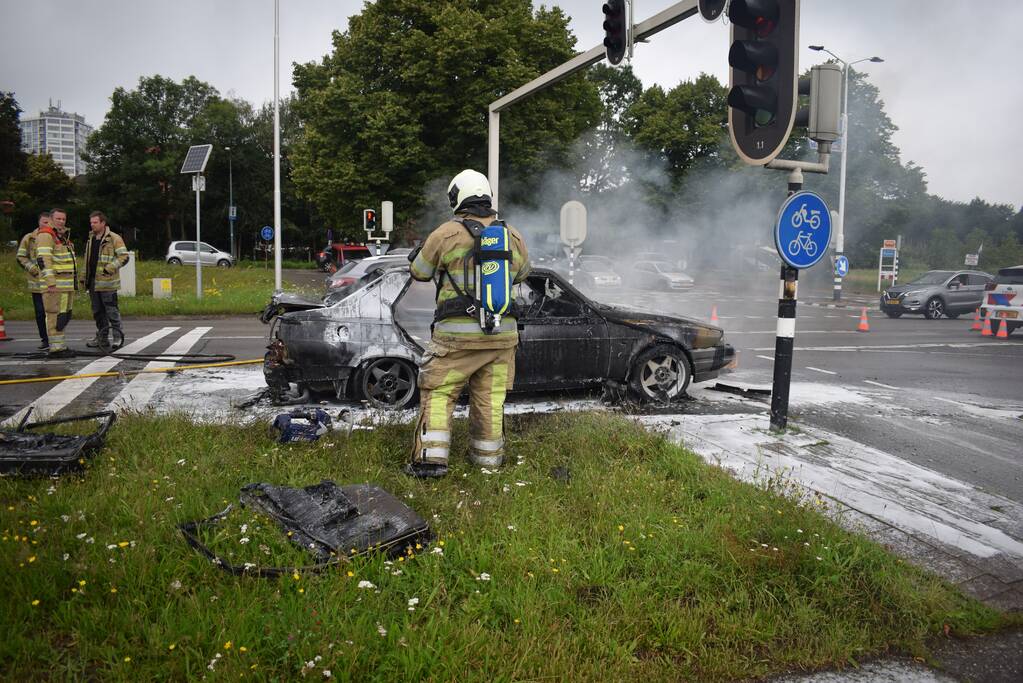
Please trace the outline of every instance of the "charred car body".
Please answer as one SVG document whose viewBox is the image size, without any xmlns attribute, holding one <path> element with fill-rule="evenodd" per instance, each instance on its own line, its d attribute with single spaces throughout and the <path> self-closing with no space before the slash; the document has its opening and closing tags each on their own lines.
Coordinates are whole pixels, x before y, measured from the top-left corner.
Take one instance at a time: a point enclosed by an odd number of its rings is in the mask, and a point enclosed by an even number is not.
<svg viewBox="0 0 1023 683">
<path fill-rule="evenodd" d="M 609 306 L 589 300 L 554 271 L 535 268 L 525 282 L 515 286 L 520 341 L 517 351 L 514 391 L 543 391 L 581 388 L 610 382 L 627 386 L 638 399 L 670 401 L 683 395 L 689 383 L 710 380 L 734 363 L 734 349 L 724 342 L 722 329 L 695 320 Z M 405 267 L 388 271 L 379 279 L 333 306 L 288 313 L 274 320 L 263 370 L 272 393 L 279 397 L 301 396 L 310 391 L 330 392 L 339 398 L 366 400 L 381 407 L 402 408 L 414 403 L 418 395 L 416 384 L 417 367 L 429 341 L 435 306 L 435 284 L 412 281 Z"/>
</svg>

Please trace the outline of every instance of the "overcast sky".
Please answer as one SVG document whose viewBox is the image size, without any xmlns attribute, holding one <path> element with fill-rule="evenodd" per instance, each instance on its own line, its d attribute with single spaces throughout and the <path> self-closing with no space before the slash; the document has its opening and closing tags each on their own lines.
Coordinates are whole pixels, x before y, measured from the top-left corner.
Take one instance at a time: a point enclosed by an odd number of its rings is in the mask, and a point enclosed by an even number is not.
<svg viewBox="0 0 1023 683">
<path fill-rule="evenodd" d="M 1017 27 L 1023 25 L 1023 1 L 999 0 L 981 4 L 962 0 L 802 0 L 800 69 L 822 61 L 820 54 L 804 49 L 807 44 L 823 44 L 847 61 L 878 55 L 886 62 L 860 64 L 880 90 L 887 111 L 899 129 L 894 138 L 905 161 L 912 160 L 925 169 L 931 193 L 966 202 L 976 196 L 1021 208 L 1023 185 L 1016 163 L 1023 155 L 1023 140 L 1015 123 L 1023 110 L 1023 79 L 1019 74 Z M 159 74 L 179 80 L 193 74 L 221 91 L 259 104 L 273 97 L 273 0 L 1 0 L 4 29 L 0 47 L 0 90 L 13 91 L 28 116 L 59 100 L 66 111 L 80 112 L 93 127 L 102 123 L 114 87 L 134 88 L 141 76 Z M 645 85 L 658 83 L 668 88 L 705 70 L 727 83 L 728 28 L 721 22 L 708 25 L 696 16 L 655 36 L 650 43 L 637 46 L 632 66 Z M 348 17 L 360 11 L 363 3 L 353 0 L 280 0 L 281 94 L 290 92 L 291 63 L 318 60 L 331 49 L 331 30 L 346 28 Z M 600 0 L 559 0 L 571 18 L 580 51 L 602 41 Z M 635 0 L 637 23 L 675 3 L 671 0 Z"/>
</svg>

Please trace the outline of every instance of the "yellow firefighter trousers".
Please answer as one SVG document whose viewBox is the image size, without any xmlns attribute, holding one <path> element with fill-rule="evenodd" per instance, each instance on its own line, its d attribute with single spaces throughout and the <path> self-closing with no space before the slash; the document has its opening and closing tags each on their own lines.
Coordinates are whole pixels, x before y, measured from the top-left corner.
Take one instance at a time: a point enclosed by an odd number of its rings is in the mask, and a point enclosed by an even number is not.
<svg viewBox="0 0 1023 683">
<path fill-rule="evenodd" d="M 514 384 L 515 348 L 462 350 L 452 348 L 433 342 L 430 347 L 430 353 L 420 368 L 419 379 L 421 403 L 412 456 L 413 462 L 447 464 L 451 437 L 451 422 L 454 406 L 465 385 L 469 383 L 470 456 L 478 465 L 500 466 L 504 454 L 503 413 L 506 392 Z"/>
<path fill-rule="evenodd" d="M 74 291 L 67 291 L 49 292 L 43 291 L 42 295 L 50 352 L 59 351 L 67 348 L 65 341 L 64 329 L 70 321 L 72 316 L 72 306 L 74 295 Z"/>
</svg>

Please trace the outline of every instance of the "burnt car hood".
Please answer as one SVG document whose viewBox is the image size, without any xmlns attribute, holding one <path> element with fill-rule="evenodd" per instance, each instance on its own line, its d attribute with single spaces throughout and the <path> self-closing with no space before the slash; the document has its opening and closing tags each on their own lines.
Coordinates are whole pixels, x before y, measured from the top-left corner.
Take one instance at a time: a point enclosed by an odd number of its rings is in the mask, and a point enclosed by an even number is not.
<svg viewBox="0 0 1023 683">
<path fill-rule="evenodd" d="M 670 338 L 678 340 L 685 329 L 689 329 L 689 335 L 695 334 L 700 343 L 693 343 L 698 348 L 715 345 L 721 342 L 724 334 L 723 329 L 700 320 L 681 316 L 674 316 L 633 308 L 603 304 L 599 304 L 598 309 L 606 320 L 635 328 L 654 331 Z"/>
</svg>

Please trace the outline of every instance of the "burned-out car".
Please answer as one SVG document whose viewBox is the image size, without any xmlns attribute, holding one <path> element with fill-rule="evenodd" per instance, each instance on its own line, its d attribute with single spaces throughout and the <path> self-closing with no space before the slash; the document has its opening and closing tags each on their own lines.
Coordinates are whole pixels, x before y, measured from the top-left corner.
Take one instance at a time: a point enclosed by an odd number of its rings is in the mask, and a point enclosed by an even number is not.
<svg viewBox="0 0 1023 683">
<path fill-rule="evenodd" d="M 513 391 L 543 391 L 573 389 L 609 383 L 628 387 L 639 400 L 669 401 L 684 395 L 689 383 L 711 379 L 734 364 L 735 353 L 720 328 L 695 320 L 609 306 L 590 300 L 552 270 L 534 269 L 526 280 L 514 287 L 520 338 Z M 406 268 L 389 271 L 376 281 L 333 306 L 284 314 L 274 321 L 263 369 L 268 386 L 277 397 L 304 396 L 308 391 L 330 392 L 339 398 L 366 400 L 381 407 L 404 408 L 417 400 L 417 366 L 428 344 L 435 306 L 435 284 L 412 281 Z"/>
</svg>

